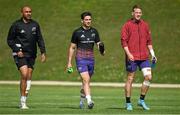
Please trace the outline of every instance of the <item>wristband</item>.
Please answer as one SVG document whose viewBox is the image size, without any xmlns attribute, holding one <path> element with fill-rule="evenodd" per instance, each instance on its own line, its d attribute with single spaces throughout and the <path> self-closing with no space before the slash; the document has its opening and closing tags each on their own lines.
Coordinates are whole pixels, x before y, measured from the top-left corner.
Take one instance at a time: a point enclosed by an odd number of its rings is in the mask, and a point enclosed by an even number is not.
<svg viewBox="0 0 180 115">
<path fill-rule="evenodd" d="M 155 57 L 155 54 L 153 49 L 150 49 L 150 53 L 152 57 Z"/>
</svg>

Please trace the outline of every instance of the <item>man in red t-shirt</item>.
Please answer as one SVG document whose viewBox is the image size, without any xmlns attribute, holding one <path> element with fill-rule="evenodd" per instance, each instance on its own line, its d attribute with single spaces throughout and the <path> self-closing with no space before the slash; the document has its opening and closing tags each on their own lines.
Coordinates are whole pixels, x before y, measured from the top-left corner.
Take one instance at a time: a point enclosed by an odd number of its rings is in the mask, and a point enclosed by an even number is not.
<svg viewBox="0 0 180 115">
<path fill-rule="evenodd" d="M 147 23 L 143 20 L 141 18 L 142 14 L 142 10 L 139 5 L 135 5 L 132 10 L 132 19 L 128 20 L 123 26 L 121 32 L 121 43 L 123 48 L 125 52 L 126 58 L 127 82 L 126 80 L 125 87 L 126 105 L 126 109 L 129 110 L 133 110 L 133 109 L 130 98 L 131 97 L 131 93 L 132 85 L 135 75 L 135 73 L 137 69 L 138 66 L 141 71 L 142 71 L 144 78 L 144 80 L 142 84 L 140 98 L 138 101 L 138 105 L 142 107 L 145 110 L 149 110 L 150 108 L 146 105 L 144 100 L 145 98 L 145 96 L 149 88 L 151 79 L 152 79 L 151 68 L 149 60 L 149 51 L 151 55 L 153 60 L 156 62 L 157 60 L 152 46 L 151 33 Z"/>
</svg>

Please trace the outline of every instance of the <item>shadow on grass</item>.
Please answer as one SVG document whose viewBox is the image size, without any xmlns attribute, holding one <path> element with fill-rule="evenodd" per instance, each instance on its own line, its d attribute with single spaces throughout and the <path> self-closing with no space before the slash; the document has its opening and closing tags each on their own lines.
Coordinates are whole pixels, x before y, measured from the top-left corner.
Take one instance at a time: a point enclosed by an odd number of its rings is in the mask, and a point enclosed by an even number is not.
<svg viewBox="0 0 180 115">
<path fill-rule="evenodd" d="M 63 106 L 58 108 L 67 109 L 81 109 L 79 107 L 69 106 Z"/>
<path fill-rule="evenodd" d="M 10 106 L 4 105 L 6 106 L 0 106 L 1 110 L 3 108 L 14 108 L 19 109 L 19 106 L 14 106 L 8 105 Z"/>
<path fill-rule="evenodd" d="M 121 107 L 123 108 L 119 107 L 108 107 L 110 108 L 106 108 L 106 109 L 119 110 L 125 110 L 125 108 Z"/>
<path fill-rule="evenodd" d="M 125 107 L 110 107 L 105 109 L 114 110 L 118 110 L 127 111 Z M 133 108 L 133 110 L 143 110 L 143 109 L 139 107 L 140 108 L 136 107 L 138 108 Z"/>
</svg>

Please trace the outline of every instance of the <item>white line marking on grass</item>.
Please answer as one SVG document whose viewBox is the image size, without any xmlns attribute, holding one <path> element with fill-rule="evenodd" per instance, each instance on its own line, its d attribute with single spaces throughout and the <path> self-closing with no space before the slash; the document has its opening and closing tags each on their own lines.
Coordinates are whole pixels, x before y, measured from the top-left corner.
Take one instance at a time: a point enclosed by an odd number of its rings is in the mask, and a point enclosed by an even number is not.
<svg viewBox="0 0 180 115">
<path fill-rule="evenodd" d="M 55 86 L 53 85 L 64 86 L 81 86 L 81 82 L 77 82 L 61 81 L 32 81 L 32 85 L 50 85 Z M 91 86 L 107 87 L 124 87 L 124 83 L 118 83 L 102 82 L 93 82 L 92 81 Z M 180 88 L 180 84 L 160 84 L 152 83 L 150 87 L 159 88 Z M 19 84 L 19 81 L 0 81 L 0 84 Z M 141 83 L 135 83 L 134 82 L 133 87 L 141 87 Z"/>
</svg>

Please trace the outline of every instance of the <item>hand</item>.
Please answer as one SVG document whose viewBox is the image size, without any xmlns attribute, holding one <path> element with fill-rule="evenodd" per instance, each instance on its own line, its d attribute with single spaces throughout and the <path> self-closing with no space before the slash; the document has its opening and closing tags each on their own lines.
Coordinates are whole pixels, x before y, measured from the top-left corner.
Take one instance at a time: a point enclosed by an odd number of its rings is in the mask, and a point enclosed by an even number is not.
<svg viewBox="0 0 180 115">
<path fill-rule="evenodd" d="M 43 64 L 46 60 L 46 56 L 43 52 L 43 54 L 41 54 L 41 61 Z"/>
<path fill-rule="evenodd" d="M 100 54 L 104 56 L 105 52 L 105 47 L 103 42 L 100 42 L 98 45 L 99 50 Z"/>
<path fill-rule="evenodd" d="M 68 68 L 72 68 L 72 64 L 70 63 L 68 63 L 66 69 L 67 72 Z"/>
<path fill-rule="evenodd" d="M 22 51 L 18 51 L 20 52 L 17 52 L 18 57 L 24 57 L 24 55 Z"/>
<path fill-rule="evenodd" d="M 156 64 L 157 60 L 156 56 L 152 56 L 151 61 L 154 61 Z"/>
<path fill-rule="evenodd" d="M 134 61 L 134 56 L 131 54 L 129 54 L 127 55 L 129 60 L 132 61 Z"/>
<path fill-rule="evenodd" d="M 64 70 L 68 73 L 72 73 L 73 71 L 72 64 L 70 63 L 68 63 L 66 69 Z"/>
</svg>

